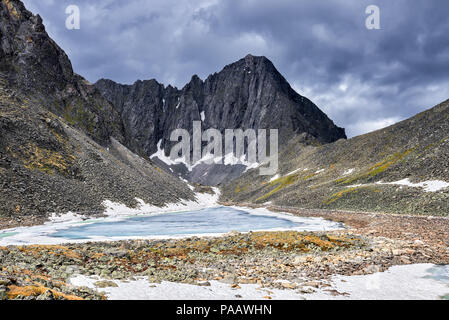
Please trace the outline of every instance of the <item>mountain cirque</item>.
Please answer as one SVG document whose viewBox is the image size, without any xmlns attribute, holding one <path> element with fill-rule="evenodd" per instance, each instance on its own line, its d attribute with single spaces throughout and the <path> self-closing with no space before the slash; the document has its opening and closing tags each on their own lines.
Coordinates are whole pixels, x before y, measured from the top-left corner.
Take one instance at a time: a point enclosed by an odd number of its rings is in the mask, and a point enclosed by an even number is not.
<svg viewBox="0 0 449 320">
<path fill-rule="evenodd" d="M 248 55 L 244 58 L 225 67 L 220 72 L 212 74 L 203 81 L 196 75 L 192 77 L 191 81 L 180 90 L 171 86 L 166 87 L 155 80 L 138 81 L 131 85 L 118 84 L 110 80 L 100 79 L 95 85 L 100 91 L 116 108 L 122 118 L 126 138 L 134 148 L 143 151 L 148 157 L 156 152 L 158 143 L 167 156 L 174 143 L 170 141 L 170 134 L 174 129 L 183 128 L 192 133 L 193 121 L 201 121 L 203 131 L 213 127 L 224 133 L 224 129 L 279 129 L 279 143 L 280 149 L 294 137 L 301 137 L 305 143 L 326 143 L 335 141 L 346 137 L 344 129 L 338 127 L 311 101 L 295 92 L 284 78 L 267 58 Z M 175 166 L 171 168 L 190 181 L 211 185 L 224 184 L 241 175 L 245 167 L 220 164 L 195 167 L 191 172 L 181 171 Z"/>
<path fill-rule="evenodd" d="M 155 80 L 138 81 L 132 85 L 121 85 L 109 80 L 100 80 L 94 86 L 74 72 L 66 54 L 47 34 L 41 18 L 28 12 L 19 0 L 2 0 L 0 4 L 0 58 L 0 171 L 2 191 L 0 198 L 0 216 L 12 218 L 24 215 L 45 216 L 52 212 L 79 211 L 101 213 L 105 199 L 136 206 L 135 196 L 155 205 L 194 199 L 194 195 L 186 183 L 177 178 L 177 173 L 191 181 L 221 186 L 223 202 L 265 204 L 311 208 L 439 215 L 448 215 L 448 187 L 429 192 L 415 184 L 430 181 L 449 182 L 448 102 L 387 128 L 346 140 L 344 130 L 338 127 L 308 99 L 297 94 L 267 58 L 249 55 L 202 80 L 196 76 L 182 89 L 162 85 Z M 149 160 L 159 146 L 168 152 L 170 131 L 179 127 L 190 129 L 194 120 L 201 121 L 204 128 L 280 128 L 280 174 L 271 177 L 259 176 L 257 169 L 245 172 L 245 166 L 198 166 L 191 172 L 185 169 L 169 167 L 157 159 Z"/>
<path fill-rule="evenodd" d="M 221 280 L 236 289 L 243 283 L 256 283 L 266 289 L 279 288 L 306 293 L 323 288 L 338 296 L 346 293 L 332 291 L 328 279 L 334 274 L 363 275 L 386 270 L 389 266 L 416 263 L 449 264 L 448 217 L 420 217 L 415 215 L 449 215 L 448 187 L 430 191 L 419 183 L 432 180 L 449 181 L 449 101 L 393 126 L 347 140 L 343 129 L 339 128 L 309 100 L 294 92 L 268 59 L 249 55 L 203 80 L 196 76 L 183 88 L 166 87 L 154 80 L 138 81 L 132 85 L 122 85 L 103 79 L 92 85 L 74 72 L 67 56 L 47 34 L 39 16 L 33 16 L 18 0 L 0 0 L 0 228 L 42 223 L 53 212 L 79 211 L 88 214 L 102 215 L 104 199 L 135 206 L 137 197 L 158 206 L 183 200 L 194 200 L 194 194 L 187 184 L 169 173 L 169 168 L 148 158 L 157 151 L 158 142 L 167 152 L 170 131 L 179 127 L 190 129 L 194 120 L 202 121 L 205 128 L 281 128 L 280 173 L 272 177 L 259 176 L 257 169 L 243 173 L 243 168 L 203 167 L 196 173 L 181 172 L 193 182 L 205 172 L 210 184 L 221 184 L 223 203 L 260 206 L 301 216 L 321 217 L 344 223 L 348 229 L 324 233 L 262 232 L 243 234 L 233 232 L 222 237 L 173 240 L 142 240 L 44 246 L 16 246 L 0 247 L 0 299 L 106 299 L 104 295 L 94 290 L 70 285 L 70 277 L 78 274 L 102 277 L 96 288 L 115 285 L 111 280 L 131 280 L 136 276 L 144 276 L 151 282 L 170 281 L 206 285 L 211 280 Z M 195 190 L 209 191 L 207 187 L 198 186 Z M 360 211 L 399 213 L 395 215 Z"/>
</svg>

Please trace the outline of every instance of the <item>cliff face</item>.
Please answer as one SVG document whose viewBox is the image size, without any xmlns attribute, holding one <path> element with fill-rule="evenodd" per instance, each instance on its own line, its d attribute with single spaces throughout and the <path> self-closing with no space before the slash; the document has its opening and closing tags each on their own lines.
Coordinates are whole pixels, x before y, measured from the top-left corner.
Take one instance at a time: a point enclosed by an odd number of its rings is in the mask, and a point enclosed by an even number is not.
<svg viewBox="0 0 449 320">
<path fill-rule="evenodd" d="M 203 82 L 196 74 L 188 84 L 179 90 L 170 86 L 166 87 L 154 80 L 136 82 L 132 85 L 123 85 L 104 79 L 98 81 L 95 85 L 114 106 L 121 115 L 126 139 L 133 148 L 149 156 L 157 151 L 158 142 L 162 141 L 160 146 L 168 155 L 171 147 L 170 134 L 175 128 L 182 128 L 192 132 L 193 121 L 201 121 L 203 130 L 214 128 L 222 132 L 226 129 L 279 129 L 279 143 L 281 147 L 296 136 L 302 136 L 305 143 L 328 143 L 346 137 L 344 129 L 338 127 L 315 105 L 311 101 L 295 92 L 267 58 L 249 55 L 244 58 L 227 66 L 221 71 L 211 75 Z M 207 170 L 201 165 L 201 175 L 195 170 L 183 176 L 192 181 L 208 184 L 218 184 L 240 175 L 245 170 L 244 166 L 229 168 L 223 165 L 219 165 L 220 176 L 217 180 L 217 169 L 215 165 Z"/>
<path fill-rule="evenodd" d="M 71 62 L 65 53 L 47 34 L 40 16 L 27 11 L 21 2 L 16 0 L 1 0 L 0 5 L 0 36 L 1 40 L 0 53 L 0 74 L 7 84 L 27 99 L 43 105 L 52 112 L 63 117 L 69 123 L 78 127 L 101 144 L 107 144 L 111 135 L 122 141 L 123 139 L 123 130 L 119 115 L 107 100 L 103 98 L 97 89 L 80 76 L 73 72 Z"/>
<path fill-rule="evenodd" d="M 155 153 L 157 143 L 162 139 L 162 148 L 168 143 L 171 131 L 177 128 L 183 128 L 191 131 L 193 121 L 202 121 L 203 129 L 214 128 L 221 130 L 228 129 L 280 129 L 280 144 L 289 140 L 295 135 L 306 133 L 320 142 L 327 143 L 346 137 L 343 129 L 338 127 L 315 105 L 311 101 L 295 92 L 267 58 L 249 55 L 244 58 L 227 66 L 221 71 L 210 76 L 204 81 L 195 75 L 183 89 L 179 90 L 170 86 L 166 87 L 154 80 L 136 82 L 132 85 L 122 85 L 109 80 L 101 79 L 95 85 L 101 92 L 115 107 L 122 117 L 126 136 L 137 142 L 147 154 Z"/>
</svg>

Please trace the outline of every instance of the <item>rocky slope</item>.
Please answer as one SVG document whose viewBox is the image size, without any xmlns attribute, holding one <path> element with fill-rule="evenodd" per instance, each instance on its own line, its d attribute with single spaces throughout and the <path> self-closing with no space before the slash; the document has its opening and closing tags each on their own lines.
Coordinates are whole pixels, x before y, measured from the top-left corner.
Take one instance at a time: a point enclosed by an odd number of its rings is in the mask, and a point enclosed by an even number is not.
<svg viewBox="0 0 449 320">
<path fill-rule="evenodd" d="M 345 137 L 344 129 L 339 128 L 315 105 L 311 101 L 295 92 L 267 58 L 249 55 L 244 58 L 227 66 L 221 71 L 211 75 L 203 82 L 198 76 L 193 76 L 190 82 L 180 90 L 171 86 L 166 87 L 155 80 L 138 81 L 131 85 L 122 85 L 109 80 L 100 80 L 95 85 L 115 107 L 122 117 L 125 135 L 136 150 L 140 150 L 149 156 L 157 152 L 158 141 L 168 157 L 171 148 L 170 135 L 175 128 L 182 128 L 192 132 L 193 121 L 202 121 L 203 130 L 210 128 L 218 129 L 223 133 L 225 129 L 279 129 L 279 145 L 285 145 L 292 137 L 301 136 L 307 143 L 329 143 Z M 240 175 L 245 168 L 241 167 L 236 170 L 224 165 L 219 166 L 213 165 L 196 168 L 191 172 L 177 170 L 191 181 L 215 185 Z"/>
<path fill-rule="evenodd" d="M 53 212 L 82 211 L 99 212 L 103 210 L 102 201 L 109 200 L 124 203 L 131 206 L 136 205 L 136 197 L 155 205 L 161 205 L 186 199 L 193 200 L 194 194 L 186 184 L 161 170 L 147 159 L 138 156 L 127 147 L 120 115 L 95 87 L 73 72 L 70 61 L 65 53 L 48 37 L 40 17 L 29 13 L 20 1 L 0 0 L 0 170 L 0 217 L 13 217 L 34 215 L 41 217 Z"/>
<path fill-rule="evenodd" d="M 237 202 L 249 202 L 259 204 L 269 203 L 273 205 L 306 208 L 339 209 L 359 211 L 424 214 L 431 215 L 449 215 L 449 100 L 409 119 L 383 129 L 347 140 L 341 140 L 327 145 L 303 147 L 293 141 L 289 143 L 288 147 L 279 157 L 281 161 L 279 175 L 274 177 L 259 176 L 256 170 L 251 171 L 224 187 L 222 201 Z"/>
<path fill-rule="evenodd" d="M 0 35 L 1 39 L 0 54 L 0 74 L 7 83 L 27 99 L 39 104 L 43 104 L 48 110 L 65 119 L 65 121 L 81 129 L 98 142 L 103 144 L 107 144 L 111 135 L 122 141 L 123 139 L 123 130 L 119 115 L 94 87 L 80 76 L 73 72 L 71 62 L 65 53 L 46 33 L 41 17 L 28 12 L 21 2 L 16 0 L 1 0 L 0 5 Z"/>
</svg>

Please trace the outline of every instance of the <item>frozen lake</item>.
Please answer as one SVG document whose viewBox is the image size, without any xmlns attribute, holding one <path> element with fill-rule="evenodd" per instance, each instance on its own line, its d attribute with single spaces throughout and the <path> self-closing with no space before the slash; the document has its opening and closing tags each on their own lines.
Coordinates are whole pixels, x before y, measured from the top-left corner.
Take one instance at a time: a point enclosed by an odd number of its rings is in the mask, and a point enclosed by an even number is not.
<svg viewBox="0 0 449 320">
<path fill-rule="evenodd" d="M 199 235 L 216 235 L 223 234 L 233 231 L 245 232 L 254 231 L 269 231 L 286 230 L 309 231 L 324 231 L 344 228 L 342 224 L 318 218 L 304 218 L 291 215 L 274 213 L 264 210 L 229 207 L 222 206 L 189 211 L 154 214 L 146 214 L 117 218 L 91 219 L 92 220 L 56 223 L 40 226 L 7 230 L 0 232 L 0 245 L 5 244 L 52 243 L 110 240 L 152 238 L 166 238 Z"/>
<path fill-rule="evenodd" d="M 117 221 L 109 222 L 99 222 L 85 225 L 75 226 L 61 230 L 50 236 L 78 240 L 99 237 L 105 237 L 109 238 L 118 237 L 122 238 L 127 237 L 170 236 L 194 235 L 209 234 L 220 234 L 232 231 L 244 232 L 262 230 L 283 230 L 297 229 L 313 231 L 320 230 L 327 230 L 332 226 L 337 227 L 334 223 L 322 220 L 310 219 L 297 220 L 292 217 L 277 215 L 271 215 L 253 214 L 247 211 L 230 207 L 217 207 L 193 211 L 168 213 L 156 215 L 132 217 Z"/>
</svg>

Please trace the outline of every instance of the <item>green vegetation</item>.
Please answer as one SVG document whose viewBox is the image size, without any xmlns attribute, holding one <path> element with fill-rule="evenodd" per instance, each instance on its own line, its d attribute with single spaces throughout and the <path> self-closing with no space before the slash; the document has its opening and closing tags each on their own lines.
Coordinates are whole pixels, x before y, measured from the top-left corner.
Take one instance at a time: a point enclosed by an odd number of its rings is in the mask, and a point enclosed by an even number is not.
<svg viewBox="0 0 449 320">
<path fill-rule="evenodd" d="M 290 176 L 281 177 L 269 183 L 270 186 L 276 186 L 276 188 L 275 188 L 266 194 L 255 200 L 258 201 L 262 201 L 266 199 L 286 187 L 292 184 L 298 179 L 298 175 L 288 175 Z"/>
<path fill-rule="evenodd" d="M 414 148 L 407 150 L 403 152 L 398 152 L 388 157 L 387 158 L 371 167 L 366 171 L 362 173 L 352 177 L 347 178 L 343 178 L 336 180 L 337 184 L 347 185 L 355 182 L 359 180 L 368 178 L 372 178 L 382 173 L 395 164 L 402 160 L 412 152 L 416 149 Z"/>
<path fill-rule="evenodd" d="M 44 173 L 48 174 L 52 174 L 56 171 L 61 172 L 59 173 L 67 174 L 69 169 L 72 165 L 75 160 L 75 156 L 70 154 L 65 154 L 48 149 L 40 147 L 33 143 L 29 143 L 21 148 L 16 152 L 11 152 L 12 156 L 22 161 L 24 167 L 30 170 L 38 170 Z M 7 147 L 7 151 L 11 150 Z"/>
<path fill-rule="evenodd" d="M 359 188 L 360 187 L 351 187 L 353 188 L 348 188 L 344 190 L 337 192 L 331 195 L 330 198 L 325 201 L 323 201 L 323 203 L 329 205 L 334 202 L 340 199 L 347 194 L 353 193 L 357 193 Z"/>
</svg>

